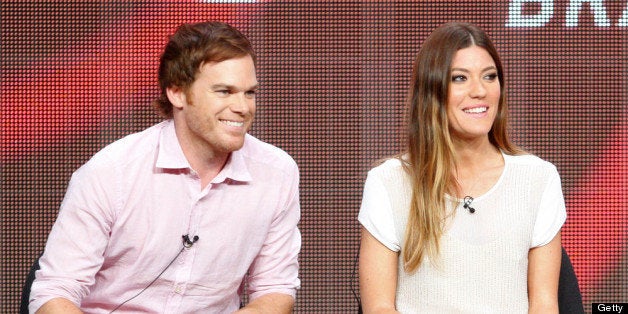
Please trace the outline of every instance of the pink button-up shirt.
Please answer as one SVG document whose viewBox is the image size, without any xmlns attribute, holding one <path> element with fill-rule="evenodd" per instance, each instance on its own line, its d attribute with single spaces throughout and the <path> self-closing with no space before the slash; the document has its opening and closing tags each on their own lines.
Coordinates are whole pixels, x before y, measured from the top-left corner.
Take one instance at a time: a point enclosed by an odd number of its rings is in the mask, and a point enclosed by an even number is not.
<svg viewBox="0 0 628 314">
<path fill-rule="evenodd" d="M 300 250 L 301 238 L 297 226 L 300 216 L 298 185 L 299 179 L 297 165 L 291 157 L 281 150 L 247 135 L 243 149 L 233 152 L 222 171 L 202 191 L 200 178 L 187 162 L 176 138 L 173 121 L 168 120 L 139 133 L 128 136 L 106 147 L 73 174 L 56 222 L 51 231 L 30 296 L 32 313 L 51 298 L 63 297 L 77 304 L 87 313 L 107 313 L 139 293 L 165 269 L 159 278 L 143 292 L 119 308 L 116 312 L 181 313 L 231 313 L 239 308 L 240 292 L 245 276 L 251 300 L 272 291 L 294 296 L 299 285 L 297 256 Z M 198 240 L 189 248 L 183 247 L 182 235 L 198 236 Z"/>
</svg>

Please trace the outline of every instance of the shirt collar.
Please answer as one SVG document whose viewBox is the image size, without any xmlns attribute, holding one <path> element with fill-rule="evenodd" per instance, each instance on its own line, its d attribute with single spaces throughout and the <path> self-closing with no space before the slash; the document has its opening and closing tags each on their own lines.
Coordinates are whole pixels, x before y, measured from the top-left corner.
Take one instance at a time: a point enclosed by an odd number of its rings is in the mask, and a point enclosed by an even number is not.
<svg viewBox="0 0 628 314">
<path fill-rule="evenodd" d="M 191 168 L 184 154 L 176 136 L 174 124 L 174 120 L 168 120 L 163 122 L 164 125 L 160 134 L 158 146 L 158 154 L 155 167 L 167 169 L 180 169 Z"/>
<path fill-rule="evenodd" d="M 252 180 L 243 152 L 243 147 L 242 149 L 232 152 L 227 162 L 221 171 L 212 181 L 212 183 L 219 183 L 224 181 L 228 178 L 234 180 L 234 181 L 247 182 Z"/>
<path fill-rule="evenodd" d="M 177 138 L 173 120 L 163 121 L 164 125 L 159 138 L 158 156 L 156 162 L 156 167 L 167 169 L 192 169 L 184 154 Z M 221 171 L 212 181 L 212 183 L 219 183 L 224 181 L 228 178 L 237 181 L 247 182 L 253 180 L 247 166 L 243 151 L 244 147 L 242 149 L 232 152 L 227 162 Z M 248 140 L 249 139 L 245 139 L 245 147 Z"/>
</svg>

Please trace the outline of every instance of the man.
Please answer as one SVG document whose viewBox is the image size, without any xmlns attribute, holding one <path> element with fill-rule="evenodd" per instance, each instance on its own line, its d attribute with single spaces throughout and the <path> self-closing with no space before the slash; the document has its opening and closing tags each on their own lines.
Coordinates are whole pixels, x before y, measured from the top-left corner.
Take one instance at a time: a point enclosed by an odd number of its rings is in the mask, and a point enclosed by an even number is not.
<svg viewBox="0 0 628 314">
<path fill-rule="evenodd" d="M 258 87 L 255 70 L 256 57 L 248 40 L 237 30 L 220 21 L 181 25 L 170 39 L 161 58 L 158 76 L 163 95 L 155 102 L 166 120 L 139 133 L 130 135 L 106 147 L 73 174 L 57 219 L 49 236 L 31 292 L 29 310 L 38 313 L 109 313 L 113 312 L 196 313 L 286 313 L 292 310 L 296 290 L 299 286 L 297 257 L 302 240 L 297 225 L 300 215 L 297 165 L 288 154 L 247 134 L 255 114 L 255 94 Z M 250 302 L 240 309 L 240 295 L 247 284 Z"/>
</svg>

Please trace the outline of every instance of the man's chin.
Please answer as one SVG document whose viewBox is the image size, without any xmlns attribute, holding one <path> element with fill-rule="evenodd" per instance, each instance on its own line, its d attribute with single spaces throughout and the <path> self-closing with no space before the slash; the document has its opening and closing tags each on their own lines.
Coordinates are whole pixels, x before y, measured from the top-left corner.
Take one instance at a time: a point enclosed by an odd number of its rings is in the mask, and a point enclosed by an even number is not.
<svg viewBox="0 0 628 314">
<path fill-rule="evenodd" d="M 230 153 L 241 149 L 244 145 L 244 136 L 241 140 L 233 141 L 230 142 L 223 146 L 223 151 L 226 153 Z"/>
</svg>

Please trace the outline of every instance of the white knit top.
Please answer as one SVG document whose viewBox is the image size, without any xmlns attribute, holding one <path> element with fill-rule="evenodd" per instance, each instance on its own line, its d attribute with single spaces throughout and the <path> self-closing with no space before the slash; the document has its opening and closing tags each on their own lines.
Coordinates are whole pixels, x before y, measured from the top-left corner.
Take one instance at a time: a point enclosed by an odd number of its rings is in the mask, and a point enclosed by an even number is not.
<svg viewBox="0 0 628 314">
<path fill-rule="evenodd" d="M 555 166 L 532 155 L 512 156 L 504 154 L 505 166 L 502 174 L 495 185 L 483 195 L 475 197 L 471 205 L 477 210 L 472 214 L 462 207 L 461 200 L 446 225 L 446 229 L 440 241 L 441 249 L 437 267 L 425 259 L 414 274 L 405 273 L 400 256 L 396 297 L 396 308 L 402 313 L 527 313 L 528 306 L 527 289 L 528 252 L 530 248 L 545 245 L 557 234 L 566 218 L 566 214 L 559 176 Z M 359 216 L 360 223 L 376 238 L 390 249 L 399 252 L 403 245 L 411 195 L 410 180 L 397 159 L 391 159 L 369 171 L 365 186 L 363 200 Z"/>
</svg>

